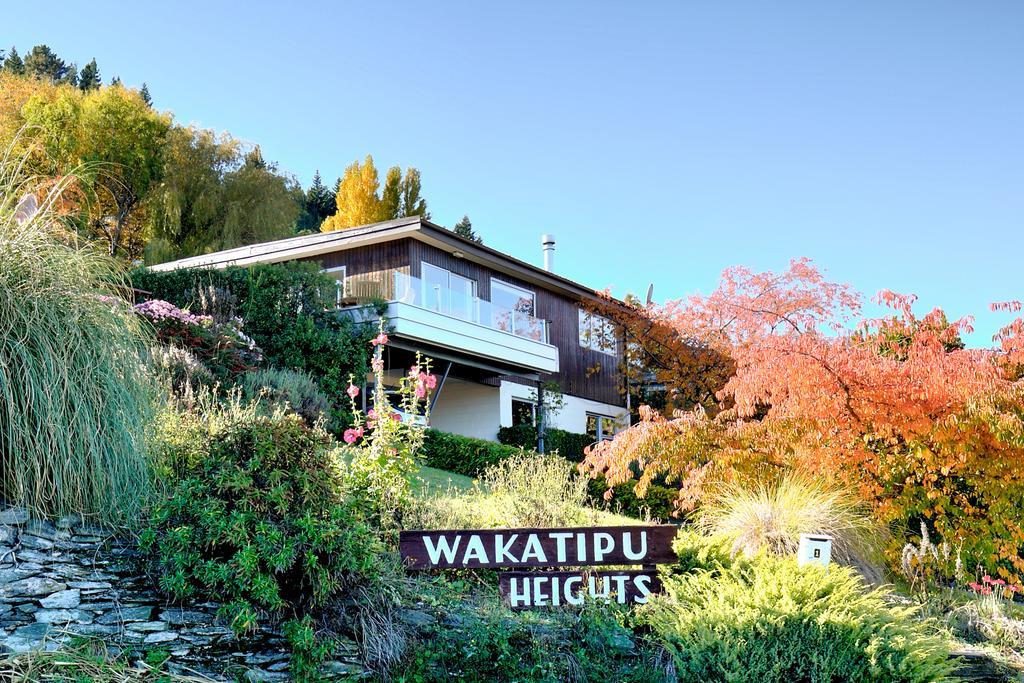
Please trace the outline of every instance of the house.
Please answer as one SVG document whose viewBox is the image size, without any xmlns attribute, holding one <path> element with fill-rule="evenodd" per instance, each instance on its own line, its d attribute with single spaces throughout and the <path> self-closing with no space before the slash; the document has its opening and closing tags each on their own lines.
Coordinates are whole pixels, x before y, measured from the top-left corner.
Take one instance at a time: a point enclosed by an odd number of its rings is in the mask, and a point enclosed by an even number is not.
<svg viewBox="0 0 1024 683">
<path fill-rule="evenodd" d="M 389 377 L 395 380 L 413 364 L 416 351 L 432 359 L 437 381 L 429 422 L 437 429 L 485 439 L 496 439 L 499 427 L 534 421 L 539 384 L 562 407 L 545 413 L 546 426 L 606 438 L 628 421 L 621 366 L 621 346 L 607 321 L 588 313 L 583 304 L 598 297 L 596 291 L 552 271 L 554 239 L 544 235 L 544 267 L 538 267 L 468 239 L 415 216 L 338 231 L 297 237 L 217 252 L 153 266 L 155 271 L 187 267 L 221 267 L 292 261 L 314 261 L 338 281 L 337 304 L 342 310 L 365 311 L 368 299 L 386 299 L 388 320 L 393 330 L 384 358 Z"/>
</svg>

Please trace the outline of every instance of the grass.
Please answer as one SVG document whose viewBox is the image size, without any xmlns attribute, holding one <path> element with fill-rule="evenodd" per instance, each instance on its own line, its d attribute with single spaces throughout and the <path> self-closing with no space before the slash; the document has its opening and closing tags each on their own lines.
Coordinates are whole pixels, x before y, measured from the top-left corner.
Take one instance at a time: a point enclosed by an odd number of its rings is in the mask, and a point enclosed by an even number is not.
<svg viewBox="0 0 1024 683">
<path fill-rule="evenodd" d="M 446 495 L 453 491 L 470 491 L 473 487 L 473 479 L 467 476 L 423 465 L 412 482 L 412 487 L 415 494 L 420 497 L 433 497 Z"/>
<path fill-rule="evenodd" d="M 125 655 L 101 641 L 76 639 L 57 652 L 31 652 L 0 659 L 0 680 L 16 683 L 212 683 L 213 679 L 200 676 L 184 676 L 172 674 L 162 669 L 167 657 L 166 652 L 154 651 L 147 653 L 145 660 L 134 664 L 129 663 Z"/>
<path fill-rule="evenodd" d="M 59 209 L 73 177 L 49 184 L 25 174 L 24 161 L 9 150 L 0 157 L 0 498 L 29 507 L 42 516 L 75 513 L 113 524 L 133 518 L 143 504 L 149 481 L 143 432 L 152 414 L 155 385 L 143 360 L 149 337 L 137 319 L 117 297 L 124 291 L 124 273 L 118 264 L 97 249 L 72 247 L 73 233 L 63 232 L 64 218 Z"/>
</svg>

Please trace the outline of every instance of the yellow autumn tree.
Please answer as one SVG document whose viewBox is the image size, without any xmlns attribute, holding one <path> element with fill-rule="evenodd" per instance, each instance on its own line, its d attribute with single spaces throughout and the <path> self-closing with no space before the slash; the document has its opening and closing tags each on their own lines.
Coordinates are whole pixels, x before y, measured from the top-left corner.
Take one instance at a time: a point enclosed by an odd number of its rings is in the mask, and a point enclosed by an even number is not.
<svg viewBox="0 0 1024 683">
<path fill-rule="evenodd" d="M 320 228 L 324 233 L 396 218 L 413 215 L 429 218 L 426 202 L 420 195 L 420 172 L 414 168 L 408 168 L 403 178 L 401 168 L 397 166 L 388 169 L 384 190 L 380 193 L 380 180 L 371 155 L 367 155 L 362 165 L 358 160 L 346 168 L 339 184 L 336 197 L 337 213 L 325 219 Z"/>
</svg>

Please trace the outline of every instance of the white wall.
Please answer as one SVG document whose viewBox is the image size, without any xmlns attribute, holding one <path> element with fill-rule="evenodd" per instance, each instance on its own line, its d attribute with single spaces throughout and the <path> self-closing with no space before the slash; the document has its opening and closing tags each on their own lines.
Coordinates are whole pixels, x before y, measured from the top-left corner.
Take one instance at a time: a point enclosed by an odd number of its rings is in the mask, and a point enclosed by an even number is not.
<svg viewBox="0 0 1024 683">
<path fill-rule="evenodd" d="M 430 426 L 439 430 L 472 437 L 493 440 L 497 440 L 497 433 L 502 418 L 499 388 L 456 379 L 448 378 L 445 382 L 430 415 Z"/>
<path fill-rule="evenodd" d="M 563 408 L 556 414 L 548 416 L 548 426 L 576 433 L 586 433 L 587 413 L 593 413 L 612 417 L 618 419 L 620 427 L 628 427 L 629 413 L 624 407 L 607 404 L 565 394 Z M 513 398 L 531 401 L 536 399 L 536 390 L 532 387 L 512 382 L 503 381 L 501 385 L 500 412 L 501 426 L 512 426 L 512 408 L 511 403 Z"/>
</svg>

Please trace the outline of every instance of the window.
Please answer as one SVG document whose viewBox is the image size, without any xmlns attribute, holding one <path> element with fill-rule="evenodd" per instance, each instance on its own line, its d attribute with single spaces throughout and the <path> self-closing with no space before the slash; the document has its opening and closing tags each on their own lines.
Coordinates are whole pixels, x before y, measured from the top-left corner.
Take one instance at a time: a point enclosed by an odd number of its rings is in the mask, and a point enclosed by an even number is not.
<svg viewBox="0 0 1024 683">
<path fill-rule="evenodd" d="M 333 279 L 336 283 L 335 294 L 335 306 L 340 307 L 345 296 L 345 285 L 347 270 L 345 265 L 336 267 L 324 269 L 323 272 Z"/>
<path fill-rule="evenodd" d="M 583 347 L 611 355 L 615 355 L 617 351 L 617 342 L 613 324 L 606 318 L 586 311 L 581 308 L 579 312 L 579 343 Z"/>
<path fill-rule="evenodd" d="M 535 317 L 535 294 L 529 290 L 491 278 L 491 325 L 495 328 L 539 341 L 544 341 L 544 331 L 542 322 Z"/>
<path fill-rule="evenodd" d="M 531 425 L 535 424 L 536 405 L 533 402 L 519 399 L 512 399 L 512 426 L 525 425 Z"/>
<path fill-rule="evenodd" d="M 436 311 L 462 319 L 471 321 L 475 319 L 476 282 L 434 265 L 423 262 L 421 268 L 424 307 Z"/>
<path fill-rule="evenodd" d="M 587 413 L 587 433 L 596 441 L 609 440 L 613 437 L 616 430 L 617 422 L 613 417 L 597 414 Z"/>
</svg>

